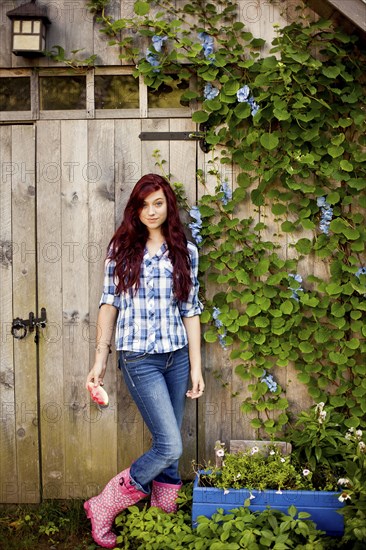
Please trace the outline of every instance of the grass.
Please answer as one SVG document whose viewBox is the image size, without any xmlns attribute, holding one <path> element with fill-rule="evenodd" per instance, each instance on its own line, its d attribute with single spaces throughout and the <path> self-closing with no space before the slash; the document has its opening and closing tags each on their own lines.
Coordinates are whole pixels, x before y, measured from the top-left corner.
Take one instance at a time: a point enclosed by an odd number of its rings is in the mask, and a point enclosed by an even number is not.
<svg viewBox="0 0 366 550">
<path fill-rule="evenodd" d="M 85 550 L 94 550 L 100 547 L 93 542 L 90 529 L 90 522 L 86 517 L 81 501 L 73 500 L 71 501 L 46 501 L 38 505 L 0 505 L 0 548 L 8 550 Z"/>
</svg>

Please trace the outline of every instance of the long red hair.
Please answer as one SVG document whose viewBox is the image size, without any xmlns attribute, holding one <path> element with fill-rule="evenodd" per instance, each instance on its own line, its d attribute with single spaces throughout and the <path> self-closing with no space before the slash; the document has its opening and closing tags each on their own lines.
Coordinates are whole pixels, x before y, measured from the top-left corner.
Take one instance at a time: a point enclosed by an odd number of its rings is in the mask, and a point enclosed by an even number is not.
<svg viewBox="0 0 366 550">
<path fill-rule="evenodd" d="M 122 223 L 116 231 L 109 244 L 108 251 L 108 257 L 116 262 L 114 274 L 118 293 L 125 292 L 132 287 L 138 289 L 140 282 L 140 270 L 148 235 L 148 228 L 139 220 L 139 215 L 147 196 L 161 189 L 166 197 L 167 205 L 167 218 L 162 227 L 162 232 L 168 247 L 168 254 L 173 267 L 173 290 L 178 300 L 186 301 L 192 284 L 190 272 L 190 259 L 187 246 L 187 240 L 180 218 L 175 194 L 169 183 L 162 176 L 155 174 L 146 174 L 138 181 L 132 191 L 126 206 Z"/>
</svg>

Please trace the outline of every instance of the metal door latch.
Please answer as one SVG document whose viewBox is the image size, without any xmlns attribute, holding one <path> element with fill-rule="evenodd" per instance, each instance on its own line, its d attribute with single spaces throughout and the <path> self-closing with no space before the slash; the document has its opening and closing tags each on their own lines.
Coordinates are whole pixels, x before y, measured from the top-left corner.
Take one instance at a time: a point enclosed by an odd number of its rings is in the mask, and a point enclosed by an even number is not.
<svg viewBox="0 0 366 550">
<path fill-rule="evenodd" d="M 11 329 L 11 333 L 14 338 L 18 339 L 22 339 L 26 336 L 28 331 L 33 332 L 37 328 L 44 328 L 47 322 L 46 309 L 41 307 L 41 318 L 36 318 L 33 312 L 29 312 L 29 318 L 25 320 L 18 317 L 13 320 Z"/>
<path fill-rule="evenodd" d="M 138 135 L 141 141 L 165 141 L 163 140 L 174 141 L 195 140 L 199 141 L 200 148 L 204 153 L 208 153 L 211 147 L 205 140 L 207 130 L 207 126 L 205 123 L 201 123 L 199 127 L 199 131 L 186 131 L 180 132 L 176 131 L 158 132 L 142 132 Z"/>
</svg>

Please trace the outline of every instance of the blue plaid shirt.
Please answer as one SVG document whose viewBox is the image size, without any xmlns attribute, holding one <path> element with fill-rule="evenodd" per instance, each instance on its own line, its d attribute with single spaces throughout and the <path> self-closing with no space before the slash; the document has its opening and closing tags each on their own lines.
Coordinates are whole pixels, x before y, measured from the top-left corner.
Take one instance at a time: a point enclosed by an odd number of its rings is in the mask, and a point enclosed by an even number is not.
<svg viewBox="0 0 366 550">
<path fill-rule="evenodd" d="M 178 301 L 173 292 L 173 267 L 168 255 L 168 248 L 165 242 L 158 252 L 151 259 L 146 248 L 141 267 L 140 286 L 136 294 L 133 288 L 122 294 L 117 293 L 114 277 L 115 262 L 107 259 L 105 267 L 104 285 L 100 305 L 105 304 L 114 305 L 119 311 L 117 320 L 115 341 L 117 350 L 122 350 L 152 353 L 164 353 L 174 351 L 183 347 L 188 343 L 186 331 L 181 317 L 190 317 L 201 314 L 203 308 L 198 298 L 199 285 L 197 276 L 198 272 L 198 251 L 195 245 L 188 241 L 188 249 L 191 261 L 191 272 L 192 286 L 186 302 Z"/>
</svg>

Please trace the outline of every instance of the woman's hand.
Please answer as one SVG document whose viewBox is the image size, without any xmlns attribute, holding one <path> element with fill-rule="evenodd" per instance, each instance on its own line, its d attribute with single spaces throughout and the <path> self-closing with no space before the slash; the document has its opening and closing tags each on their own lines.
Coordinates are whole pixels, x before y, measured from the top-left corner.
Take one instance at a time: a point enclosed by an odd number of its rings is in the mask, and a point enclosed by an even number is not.
<svg viewBox="0 0 366 550">
<path fill-rule="evenodd" d="M 95 387 L 99 386 L 99 385 L 103 386 L 104 384 L 104 378 L 107 366 L 107 363 L 103 363 L 95 362 L 87 377 L 86 383 L 86 387 L 88 390 L 88 385 L 91 381 L 93 383 Z"/>
<path fill-rule="evenodd" d="M 196 371 L 191 371 L 191 373 L 192 389 L 187 391 L 186 396 L 192 399 L 196 399 L 202 396 L 203 395 L 205 386 L 203 378 L 201 371 L 201 369 L 198 370 L 200 371 L 194 372 Z"/>
<path fill-rule="evenodd" d="M 110 350 L 110 343 L 112 339 L 113 332 L 118 313 L 118 310 L 113 306 L 104 303 L 99 310 L 97 322 L 97 332 L 98 338 L 95 355 L 95 362 L 87 377 L 86 383 L 86 387 L 88 390 L 88 385 L 91 381 L 95 387 L 101 385 L 102 387 L 104 383 L 103 381 L 107 367 L 107 363 Z"/>
<path fill-rule="evenodd" d="M 183 322 L 186 329 L 188 340 L 189 357 L 191 368 L 191 373 L 192 389 L 187 392 L 185 396 L 195 399 L 203 395 L 205 385 L 202 374 L 201 361 L 201 352 L 200 347 L 201 343 L 200 320 L 198 315 L 191 317 L 184 317 Z"/>
</svg>

